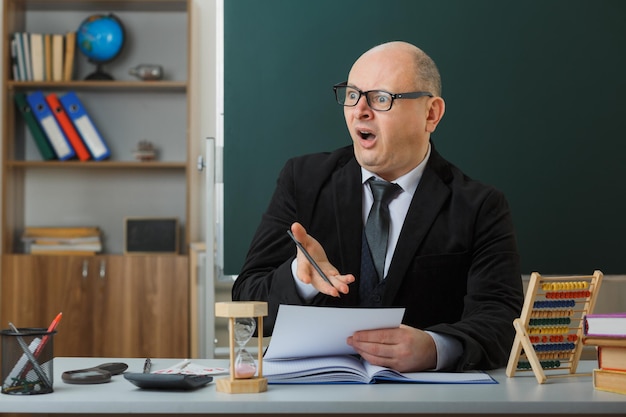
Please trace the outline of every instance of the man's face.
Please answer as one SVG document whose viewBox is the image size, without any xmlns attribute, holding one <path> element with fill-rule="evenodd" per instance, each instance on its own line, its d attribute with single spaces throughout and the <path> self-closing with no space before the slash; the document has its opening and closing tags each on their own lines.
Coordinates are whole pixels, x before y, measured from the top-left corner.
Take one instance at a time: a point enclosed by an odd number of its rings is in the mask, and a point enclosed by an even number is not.
<svg viewBox="0 0 626 417">
<path fill-rule="evenodd" d="M 355 107 L 344 107 L 345 120 L 353 142 L 356 158 L 360 165 L 389 181 L 393 181 L 417 166 L 423 159 L 427 151 L 430 134 L 434 129 L 428 121 L 432 98 L 426 97 L 415 99 L 395 99 L 390 111 L 375 111 L 368 106 L 366 98 L 362 96 Z M 369 51 L 356 61 L 349 74 L 348 85 L 356 87 L 362 91 L 383 90 L 393 93 L 402 93 L 420 91 L 422 86 L 417 85 L 412 55 L 402 48 L 383 48 Z"/>
</svg>

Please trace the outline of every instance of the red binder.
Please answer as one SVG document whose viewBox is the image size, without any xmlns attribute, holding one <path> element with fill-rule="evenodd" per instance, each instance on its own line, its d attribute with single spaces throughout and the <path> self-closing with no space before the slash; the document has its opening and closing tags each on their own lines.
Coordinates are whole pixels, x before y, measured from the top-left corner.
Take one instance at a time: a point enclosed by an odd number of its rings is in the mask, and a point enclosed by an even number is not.
<svg viewBox="0 0 626 417">
<path fill-rule="evenodd" d="M 46 100 L 69 142 L 75 150 L 76 154 L 81 161 L 89 160 L 91 156 L 83 141 L 60 102 L 58 97 L 55 93 L 51 93 L 46 96 Z"/>
</svg>

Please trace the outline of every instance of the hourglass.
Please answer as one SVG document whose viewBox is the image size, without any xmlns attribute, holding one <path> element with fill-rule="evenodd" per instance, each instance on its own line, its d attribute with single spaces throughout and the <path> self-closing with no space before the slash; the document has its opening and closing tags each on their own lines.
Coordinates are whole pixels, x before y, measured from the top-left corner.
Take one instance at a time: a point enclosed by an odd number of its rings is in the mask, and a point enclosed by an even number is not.
<svg viewBox="0 0 626 417">
<path fill-rule="evenodd" d="M 215 304 L 215 313 L 217 317 L 225 317 L 229 319 L 230 377 L 216 380 L 217 391 L 229 393 L 253 393 L 267 391 L 267 379 L 262 376 L 262 361 L 263 317 L 267 315 L 267 302 L 220 302 Z M 253 335 L 256 327 L 255 317 L 258 322 L 258 370 L 253 357 L 244 347 Z"/>
<path fill-rule="evenodd" d="M 234 327 L 234 341 L 238 346 L 235 355 L 235 379 L 243 379 L 252 378 L 256 373 L 256 365 L 252 356 L 245 348 L 245 346 L 252 336 L 256 327 L 256 323 L 254 319 L 249 317 L 244 318 L 235 318 Z"/>
</svg>

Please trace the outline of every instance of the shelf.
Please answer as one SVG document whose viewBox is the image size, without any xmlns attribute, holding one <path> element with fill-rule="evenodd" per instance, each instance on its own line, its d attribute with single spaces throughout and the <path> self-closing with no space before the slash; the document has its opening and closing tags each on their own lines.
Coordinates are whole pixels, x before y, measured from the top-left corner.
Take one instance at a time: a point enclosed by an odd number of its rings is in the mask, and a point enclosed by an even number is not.
<svg viewBox="0 0 626 417">
<path fill-rule="evenodd" d="M 131 1 L 127 0 L 93 0 L 89 1 L 79 0 L 57 0 L 53 1 L 47 0 L 22 0 L 26 8 L 33 10 L 88 10 L 90 11 L 95 9 L 132 11 L 141 10 L 149 10 L 153 9 L 161 11 L 185 11 L 187 0 L 135 0 Z"/>
<path fill-rule="evenodd" d="M 93 90 L 113 90 L 117 91 L 130 90 L 151 90 L 155 91 L 168 90 L 185 92 L 188 84 L 184 81 L 79 81 L 57 82 L 46 82 L 18 81 L 8 80 L 7 85 L 8 89 L 41 89 L 43 90 L 56 89 Z"/>
<path fill-rule="evenodd" d="M 168 169 L 183 169 L 187 168 L 186 162 L 162 162 L 158 161 L 152 162 L 126 161 L 86 161 L 84 162 L 76 160 L 71 161 L 7 161 L 6 164 L 9 167 L 36 168 L 81 169 Z"/>
</svg>

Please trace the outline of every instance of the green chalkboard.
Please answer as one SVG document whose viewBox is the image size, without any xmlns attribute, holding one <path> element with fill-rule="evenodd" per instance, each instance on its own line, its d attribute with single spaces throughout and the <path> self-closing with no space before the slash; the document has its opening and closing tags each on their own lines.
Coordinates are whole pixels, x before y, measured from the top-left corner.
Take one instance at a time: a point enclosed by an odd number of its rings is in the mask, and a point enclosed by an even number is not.
<svg viewBox="0 0 626 417">
<path fill-rule="evenodd" d="M 331 150 L 350 143 L 341 108 L 335 104 L 331 85 L 345 80 L 353 60 L 373 45 L 392 40 L 407 40 L 423 48 L 437 63 L 442 75 L 446 114 L 433 139 L 440 153 L 471 176 L 505 191 L 513 210 L 524 273 L 592 273 L 595 268 L 613 274 L 626 273 L 626 0 L 605 0 L 448 0 L 432 1 L 410 0 L 229 0 L 224 2 L 225 24 L 224 201 L 225 273 L 238 274 L 249 244 L 273 190 L 278 172 L 288 157 L 311 152 Z"/>
</svg>

